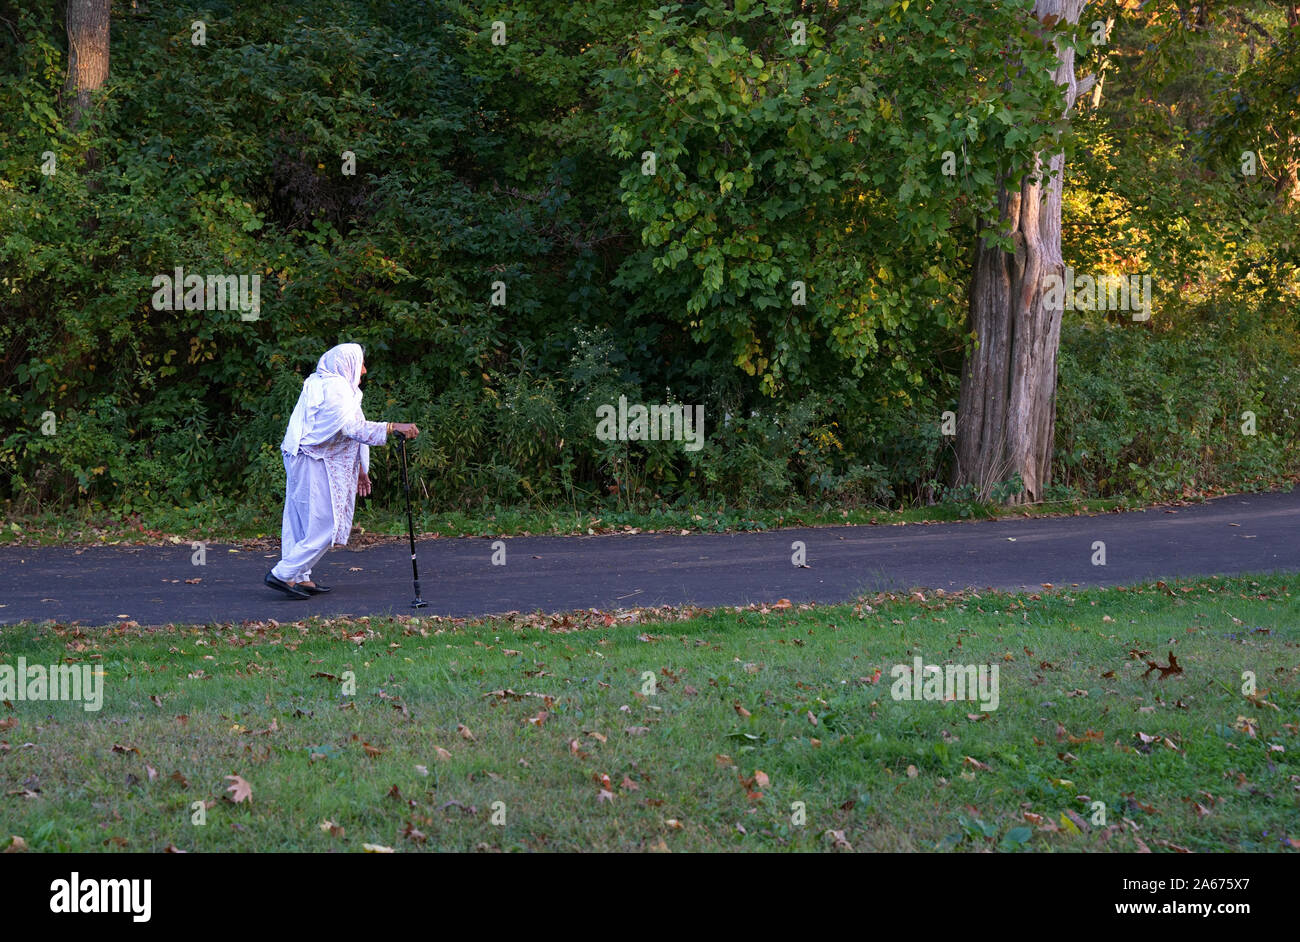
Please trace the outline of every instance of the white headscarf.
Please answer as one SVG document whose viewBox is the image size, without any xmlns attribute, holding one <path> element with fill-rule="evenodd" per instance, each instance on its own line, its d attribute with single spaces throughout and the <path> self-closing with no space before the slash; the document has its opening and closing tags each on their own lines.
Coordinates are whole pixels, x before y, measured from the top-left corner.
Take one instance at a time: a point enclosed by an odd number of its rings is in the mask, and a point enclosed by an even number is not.
<svg viewBox="0 0 1300 942">
<path fill-rule="evenodd" d="M 364 350 L 359 344 L 345 343 L 331 348 L 319 359 L 315 372 L 308 376 L 291 417 L 281 448 L 287 455 L 297 455 L 302 445 L 322 444 L 333 438 L 360 407 L 363 394 L 359 387 Z"/>
</svg>

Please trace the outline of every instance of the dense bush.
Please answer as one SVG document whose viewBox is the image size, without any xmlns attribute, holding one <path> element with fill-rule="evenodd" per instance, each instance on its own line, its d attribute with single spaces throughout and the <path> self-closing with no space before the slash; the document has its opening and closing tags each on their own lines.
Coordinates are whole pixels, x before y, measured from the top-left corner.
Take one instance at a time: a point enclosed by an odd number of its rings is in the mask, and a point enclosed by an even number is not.
<svg viewBox="0 0 1300 942">
<path fill-rule="evenodd" d="M 505 505 L 659 508 L 710 500 L 740 506 L 810 500 L 858 504 L 936 498 L 949 466 L 939 416 L 956 406 L 964 287 L 976 191 L 945 195 L 915 186 L 918 161 L 950 136 L 992 155 L 1027 143 L 1008 111 L 926 134 L 929 61 L 970 40 L 969 56 L 952 66 L 973 100 L 996 91 L 976 73 L 1007 40 L 977 18 L 951 15 L 928 33 L 922 13 L 874 0 L 859 12 L 802 4 L 821 21 L 808 57 L 789 55 L 771 38 L 796 7 L 789 2 L 737 4 L 730 20 L 721 0 L 670 6 L 628 0 L 392 3 L 383 1 L 115 6 L 111 84 L 80 131 L 65 126 L 61 96 L 67 61 L 62 8 L 0 2 L 0 493 L 20 507 L 96 500 L 122 509 L 195 504 L 214 494 L 273 509 L 284 485 L 278 444 L 305 374 L 328 345 L 357 340 L 369 353 L 365 405 L 371 418 L 416 420 L 427 433 L 413 454 L 417 493 L 437 509 Z M 1063 340 L 1057 438 L 1061 492 L 1154 495 L 1276 476 L 1293 465 L 1300 354 L 1281 305 L 1294 302 L 1294 287 L 1275 278 L 1236 299 L 1230 318 L 1202 314 L 1223 298 L 1212 291 L 1181 308 L 1173 291 L 1159 330 L 1100 324 L 1070 314 Z M 1130 204 L 1174 163 L 1143 168 L 1099 117 L 1085 124 L 1080 186 L 1067 192 L 1067 217 Z M 707 444 L 599 442 L 595 407 L 623 395 L 633 402 L 703 404 Z M 152 309 L 154 275 L 185 272 L 260 275 L 262 312 Z M 1254 271 L 1254 255 L 1164 224 L 1154 208 L 1129 249 L 1153 258 L 1165 248 L 1200 285 L 1214 266 Z M 762 229 L 717 251 L 636 170 L 643 137 L 660 137 L 667 170 L 726 236 Z M 633 81 L 643 66 L 708 88 L 714 122 L 682 126 L 670 83 L 656 92 Z M 1210 205 L 1217 226 L 1233 219 L 1229 187 L 1188 189 L 1166 215 Z M 805 272 L 819 302 L 801 322 L 776 302 L 792 272 Z M 1242 229 L 1273 219 L 1265 243 L 1283 246 L 1281 217 L 1261 203 Z M 1103 255 L 1096 231 L 1067 233 L 1067 250 Z M 1257 414 L 1259 435 L 1240 435 L 1241 412 Z M 207 46 L 190 43 L 192 20 L 207 23 Z M 377 474 L 395 476 L 391 453 L 376 452 Z M 491 44 L 491 21 L 501 18 L 510 43 Z M 756 211 L 750 191 L 784 193 Z M 506 285 L 506 304 L 492 304 L 494 282 Z M 47 150 L 58 160 L 54 175 L 41 173 Z M 1148 115 L 1138 133 L 1164 134 Z"/>
</svg>

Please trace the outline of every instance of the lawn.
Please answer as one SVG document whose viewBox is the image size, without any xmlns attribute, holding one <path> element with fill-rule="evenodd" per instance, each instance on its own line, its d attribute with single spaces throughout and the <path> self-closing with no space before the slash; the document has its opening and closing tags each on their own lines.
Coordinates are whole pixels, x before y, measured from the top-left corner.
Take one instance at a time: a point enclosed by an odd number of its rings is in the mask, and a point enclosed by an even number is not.
<svg viewBox="0 0 1300 942">
<path fill-rule="evenodd" d="M 1086 591 L 1046 586 L 1040 594 L 865 598 L 853 605 L 517 616 L 479 621 L 404 617 L 162 628 L 19 625 L 0 628 L 0 665 L 86 663 L 103 671 L 103 707 L 13 698 L 0 712 L 0 847 L 16 837 L 32 851 L 477 850 L 1274 851 L 1300 848 L 1300 689 L 1295 576 L 1260 576 Z M 927 663 L 998 667 L 998 702 L 894 699 L 895 667 Z"/>
</svg>

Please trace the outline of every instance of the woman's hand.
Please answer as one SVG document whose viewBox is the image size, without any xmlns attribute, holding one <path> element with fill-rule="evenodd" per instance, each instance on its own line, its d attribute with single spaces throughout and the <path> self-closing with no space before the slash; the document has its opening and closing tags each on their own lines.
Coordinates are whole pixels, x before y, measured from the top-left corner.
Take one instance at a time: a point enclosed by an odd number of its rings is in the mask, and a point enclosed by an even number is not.
<svg viewBox="0 0 1300 942">
<path fill-rule="evenodd" d="M 370 495 L 372 491 L 372 482 L 369 476 L 364 472 L 360 472 L 358 479 L 357 492 L 359 496 L 366 497 Z"/>
<path fill-rule="evenodd" d="M 415 439 L 419 434 L 419 429 L 414 423 L 393 423 L 393 431 L 401 433 L 407 439 Z"/>
</svg>

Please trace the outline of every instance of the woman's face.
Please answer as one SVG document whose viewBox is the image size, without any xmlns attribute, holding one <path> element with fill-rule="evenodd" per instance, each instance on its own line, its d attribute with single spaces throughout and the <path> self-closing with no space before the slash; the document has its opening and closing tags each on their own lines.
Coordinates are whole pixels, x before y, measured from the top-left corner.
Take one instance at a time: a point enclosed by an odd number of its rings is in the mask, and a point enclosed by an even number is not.
<svg viewBox="0 0 1300 942">
<path fill-rule="evenodd" d="M 368 373 L 363 360 L 361 367 L 360 373 L 360 377 L 363 377 Z"/>
</svg>

